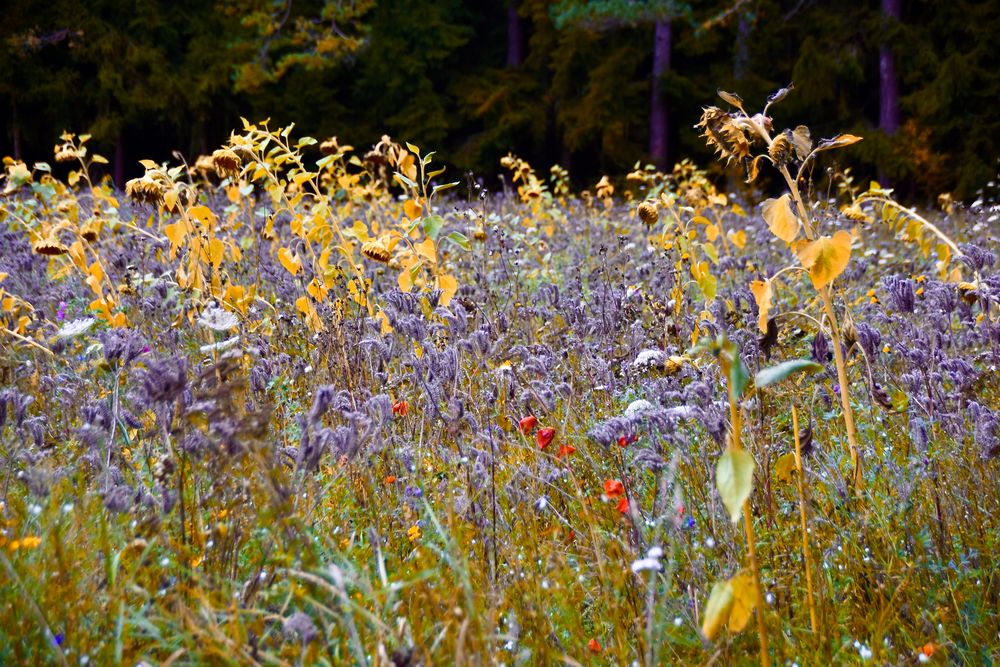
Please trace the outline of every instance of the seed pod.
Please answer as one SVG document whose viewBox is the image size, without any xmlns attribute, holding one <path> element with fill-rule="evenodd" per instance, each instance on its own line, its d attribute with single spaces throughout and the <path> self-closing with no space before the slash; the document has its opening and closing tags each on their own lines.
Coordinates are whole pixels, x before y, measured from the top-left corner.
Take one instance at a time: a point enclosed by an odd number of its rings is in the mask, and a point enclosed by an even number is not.
<svg viewBox="0 0 1000 667">
<path fill-rule="evenodd" d="M 641 221 L 648 226 L 654 225 L 659 219 L 658 211 L 655 203 L 650 201 L 644 201 L 638 206 L 637 211 L 638 215 Z"/>
<path fill-rule="evenodd" d="M 774 139 L 769 149 L 769 155 L 774 162 L 775 166 L 780 167 L 786 165 L 790 160 L 792 156 L 792 146 L 785 134 L 781 134 Z"/>
</svg>

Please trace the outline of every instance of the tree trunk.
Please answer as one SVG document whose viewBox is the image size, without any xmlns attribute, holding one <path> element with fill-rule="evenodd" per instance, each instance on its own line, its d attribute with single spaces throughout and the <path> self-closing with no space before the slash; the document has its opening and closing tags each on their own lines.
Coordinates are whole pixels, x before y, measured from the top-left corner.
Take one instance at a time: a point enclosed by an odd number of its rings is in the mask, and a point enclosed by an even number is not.
<svg viewBox="0 0 1000 667">
<path fill-rule="evenodd" d="M 892 52 L 882 34 L 879 57 L 880 93 L 879 120 L 879 129 L 888 135 L 894 134 L 899 127 L 900 120 L 898 84 Z M 899 21 L 901 16 L 901 0 L 882 0 L 882 30 L 885 31 L 891 24 Z"/>
<path fill-rule="evenodd" d="M 16 160 L 21 160 L 22 147 L 21 146 L 21 138 L 16 99 L 12 97 L 11 102 L 11 119 L 12 139 L 14 158 Z"/>
<path fill-rule="evenodd" d="M 518 67 L 524 62 L 524 37 L 523 24 L 521 18 L 518 13 L 517 0 L 509 0 L 507 7 L 507 60 L 506 64 L 508 68 Z"/>
<path fill-rule="evenodd" d="M 741 11 L 738 18 L 736 40 L 734 52 L 733 71 L 734 79 L 738 82 L 743 81 L 746 77 L 749 65 L 749 55 L 750 35 L 752 27 L 751 21 L 747 11 Z"/>
<path fill-rule="evenodd" d="M 114 172 L 113 176 L 115 185 L 118 189 L 123 189 L 125 185 L 124 143 L 121 131 L 119 131 L 116 137 L 115 151 L 114 156 Z"/>
<path fill-rule="evenodd" d="M 662 95 L 662 78 L 670 70 L 671 52 L 671 19 L 656 21 L 654 30 L 653 63 L 650 99 L 649 142 L 649 153 L 652 161 L 659 170 L 667 169 L 668 141 L 668 110 Z"/>
</svg>

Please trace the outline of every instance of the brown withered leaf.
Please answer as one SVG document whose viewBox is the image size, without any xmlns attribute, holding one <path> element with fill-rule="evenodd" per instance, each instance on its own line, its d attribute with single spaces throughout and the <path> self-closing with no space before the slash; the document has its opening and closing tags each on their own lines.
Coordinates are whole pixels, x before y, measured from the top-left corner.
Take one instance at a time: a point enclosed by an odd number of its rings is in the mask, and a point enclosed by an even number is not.
<svg viewBox="0 0 1000 667">
<path fill-rule="evenodd" d="M 748 176 L 746 182 L 749 184 L 754 182 L 759 175 L 760 163 L 765 156 L 763 155 L 758 155 L 748 162 L 747 167 Z"/>
<path fill-rule="evenodd" d="M 794 83 L 790 82 L 787 86 L 780 89 L 768 97 L 767 104 L 769 105 L 777 103 L 783 100 L 794 88 Z"/>
<path fill-rule="evenodd" d="M 812 423 L 810 418 L 809 422 L 799 430 L 799 440 L 800 452 L 803 457 L 807 456 L 812 453 L 814 446 Z"/>
<path fill-rule="evenodd" d="M 842 134 L 833 138 L 821 140 L 813 152 L 817 152 L 844 147 L 860 141 L 864 138 L 855 135 L 847 134 Z"/>
<path fill-rule="evenodd" d="M 766 325 L 766 330 L 763 336 L 758 339 L 758 343 L 765 356 L 765 360 L 770 360 L 773 347 L 778 343 L 779 330 L 777 325 L 776 318 L 772 317 L 767 320 Z"/>
<path fill-rule="evenodd" d="M 803 160 L 808 156 L 812 149 L 812 142 L 809 127 L 802 125 L 798 125 L 791 133 L 790 139 L 795 148 L 796 154 L 799 160 Z"/>
<path fill-rule="evenodd" d="M 743 101 L 739 95 L 727 92 L 720 89 L 716 92 L 722 99 L 731 105 L 743 111 Z"/>
</svg>

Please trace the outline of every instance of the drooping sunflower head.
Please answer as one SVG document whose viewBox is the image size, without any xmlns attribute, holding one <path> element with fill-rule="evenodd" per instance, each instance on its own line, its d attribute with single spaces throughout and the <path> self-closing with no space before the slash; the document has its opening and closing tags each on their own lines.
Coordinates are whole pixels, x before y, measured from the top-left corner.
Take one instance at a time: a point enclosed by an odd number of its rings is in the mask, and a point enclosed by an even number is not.
<svg viewBox="0 0 1000 667">
<path fill-rule="evenodd" d="M 708 107 L 703 110 L 702 120 L 694 127 L 704 129 L 703 135 L 708 146 L 715 149 L 720 158 L 728 162 L 735 159 L 741 160 L 750 156 L 750 141 L 744 128 L 737 121 L 737 117 L 716 107 Z"/>
<path fill-rule="evenodd" d="M 638 216 L 643 223 L 648 226 L 652 226 L 658 221 L 659 217 L 658 211 L 655 202 L 649 201 L 644 201 L 637 207 L 637 212 Z"/>
<path fill-rule="evenodd" d="M 387 264 L 392 257 L 392 253 L 384 239 L 382 238 L 376 240 L 372 240 L 362 244 L 361 251 L 364 256 L 380 263 Z"/>
<path fill-rule="evenodd" d="M 222 148 L 213 152 L 212 157 L 215 169 L 219 176 L 223 178 L 230 177 L 234 179 L 239 176 L 241 161 L 238 155 L 231 149 Z"/>
</svg>

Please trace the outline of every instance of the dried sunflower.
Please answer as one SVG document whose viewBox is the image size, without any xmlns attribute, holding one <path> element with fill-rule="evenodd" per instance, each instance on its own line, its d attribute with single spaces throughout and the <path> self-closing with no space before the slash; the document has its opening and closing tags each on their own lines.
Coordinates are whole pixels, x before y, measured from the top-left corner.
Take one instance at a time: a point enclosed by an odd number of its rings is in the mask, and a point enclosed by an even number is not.
<svg viewBox="0 0 1000 667">
<path fill-rule="evenodd" d="M 34 242 L 32 247 L 34 252 L 42 255 L 51 256 L 56 256 L 68 253 L 68 248 L 54 235 L 50 235 Z"/>
<path fill-rule="evenodd" d="M 215 169 L 219 176 L 223 178 L 230 177 L 234 179 L 239 176 L 241 161 L 238 155 L 232 150 L 223 148 L 213 152 L 212 157 Z"/>
<path fill-rule="evenodd" d="M 784 133 L 777 136 L 773 141 L 769 149 L 769 155 L 777 168 L 786 165 L 793 158 L 793 145 Z"/>
<path fill-rule="evenodd" d="M 379 239 L 366 242 L 361 246 L 361 251 L 364 256 L 381 263 L 388 263 L 393 256 L 383 237 Z"/>
<path fill-rule="evenodd" d="M 659 219 L 658 211 L 655 203 L 650 201 L 644 201 L 638 206 L 637 211 L 638 215 L 641 221 L 648 226 L 654 225 Z"/>
<path fill-rule="evenodd" d="M 137 201 L 157 205 L 161 203 L 166 189 L 163 184 L 151 176 L 151 172 L 148 171 L 143 177 L 129 180 L 126 184 L 126 195 Z"/>
<path fill-rule="evenodd" d="M 54 146 L 55 162 L 67 162 L 75 160 L 82 155 L 71 142 L 67 142 Z"/>
<path fill-rule="evenodd" d="M 703 135 L 707 144 L 728 161 L 746 159 L 750 154 L 750 141 L 747 136 L 744 128 L 737 123 L 737 118 L 732 114 L 727 113 L 716 107 L 708 107 L 703 110 L 701 121 L 695 127 L 705 128 Z"/>
</svg>

